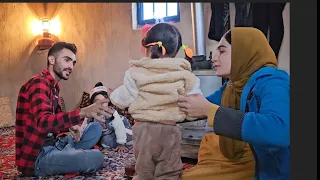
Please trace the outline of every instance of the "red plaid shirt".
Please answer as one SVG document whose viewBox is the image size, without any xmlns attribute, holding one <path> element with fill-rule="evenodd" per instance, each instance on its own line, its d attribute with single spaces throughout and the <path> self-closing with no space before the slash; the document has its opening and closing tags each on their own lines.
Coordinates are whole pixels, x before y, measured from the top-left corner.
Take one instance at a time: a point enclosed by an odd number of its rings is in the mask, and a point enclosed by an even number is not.
<svg viewBox="0 0 320 180">
<path fill-rule="evenodd" d="M 58 106 L 55 110 L 53 105 L 55 98 L 54 91 L 58 95 L 60 90 L 58 84 L 46 68 L 41 73 L 33 77 L 21 87 L 18 96 L 16 112 L 16 164 L 19 170 L 23 175 L 28 176 L 34 175 L 35 161 L 41 150 L 48 132 L 57 132 L 66 131 L 71 126 L 81 123 L 79 115 L 80 109 L 65 113 L 61 109 L 59 100 Z"/>
</svg>

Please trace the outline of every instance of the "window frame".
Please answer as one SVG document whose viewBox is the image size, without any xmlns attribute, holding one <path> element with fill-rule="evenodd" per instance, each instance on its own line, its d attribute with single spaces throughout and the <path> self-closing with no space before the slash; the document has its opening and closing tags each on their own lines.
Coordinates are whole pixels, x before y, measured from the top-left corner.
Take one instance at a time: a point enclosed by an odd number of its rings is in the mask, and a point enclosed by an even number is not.
<svg viewBox="0 0 320 180">
<path fill-rule="evenodd" d="M 142 26 L 146 24 L 155 24 L 156 20 L 155 18 L 146 20 L 143 20 L 143 3 L 137 3 L 137 24 L 141 26 Z M 180 22 L 180 4 L 181 3 L 177 2 L 177 15 L 175 16 L 167 16 L 163 18 L 164 22 L 171 22 L 169 21 L 176 22 L 174 23 Z M 166 3 L 168 3 L 167 1 Z"/>
</svg>

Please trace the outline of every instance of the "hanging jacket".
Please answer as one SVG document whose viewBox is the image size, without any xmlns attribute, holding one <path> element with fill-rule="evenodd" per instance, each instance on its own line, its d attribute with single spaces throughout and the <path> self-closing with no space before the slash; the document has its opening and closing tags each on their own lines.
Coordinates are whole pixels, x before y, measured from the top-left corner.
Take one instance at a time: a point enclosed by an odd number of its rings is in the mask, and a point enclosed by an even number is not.
<svg viewBox="0 0 320 180">
<path fill-rule="evenodd" d="M 212 40 L 219 41 L 223 37 L 224 33 L 228 31 L 230 28 L 230 18 L 229 3 L 211 3 L 212 16 L 211 14 L 211 16 L 209 29 L 208 38 Z"/>
</svg>

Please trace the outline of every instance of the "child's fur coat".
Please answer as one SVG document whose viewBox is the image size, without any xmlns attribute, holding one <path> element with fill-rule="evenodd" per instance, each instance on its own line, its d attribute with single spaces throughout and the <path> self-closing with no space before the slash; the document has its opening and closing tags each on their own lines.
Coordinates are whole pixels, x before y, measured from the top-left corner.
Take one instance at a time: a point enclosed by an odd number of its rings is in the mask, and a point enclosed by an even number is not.
<svg viewBox="0 0 320 180">
<path fill-rule="evenodd" d="M 140 60 L 134 60 L 130 61 L 130 69 L 126 71 L 123 83 L 123 85 L 119 87 L 111 93 L 110 98 L 113 104 L 121 108 L 129 107 L 129 112 L 135 120 L 145 121 L 160 122 L 160 124 L 162 120 L 179 122 L 188 119 L 184 113 L 180 111 L 177 105 L 177 100 L 179 95 L 194 94 L 202 94 L 200 87 L 200 81 L 191 71 L 191 65 L 187 60 L 180 58 L 169 58 L 157 59 L 143 58 Z"/>
</svg>

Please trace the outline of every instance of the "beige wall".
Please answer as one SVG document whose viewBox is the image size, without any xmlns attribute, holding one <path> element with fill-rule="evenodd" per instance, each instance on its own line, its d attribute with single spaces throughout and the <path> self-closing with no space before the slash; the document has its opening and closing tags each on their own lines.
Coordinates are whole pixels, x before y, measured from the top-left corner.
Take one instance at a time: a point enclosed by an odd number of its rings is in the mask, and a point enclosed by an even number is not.
<svg viewBox="0 0 320 180">
<path fill-rule="evenodd" d="M 137 30 L 132 30 L 131 7 L 131 3 L 64 3 L 56 15 L 61 25 L 61 32 L 58 36 L 59 40 L 72 42 L 77 45 L 79 52 L 77 55 L 78 62 L 69 80 L 60 82 L 61 94 L 65 100 L 68 111 L 75 107 L 79 100 L 83 91 L 88 91 L 93 87 L 96 82 L 101 81 L 107 86 L 113 88 L 121 85 L 125 70 L 127 69 L 129 60 L 143 57 L 140 51 L 141 31 Z M 33 75 L 39 72 L 46 67 L 46 52 L 39 52 L 35 50 L 36 42 L 36 37 L 31 33 L 30 24 L 35 17 L 25 3 L 0 3 L 0 28 L 2 31 L 0 37 L 0 96 L 9 96 L 13 105 L 12 108 L 15 112 L 15 106 L 18 92 L 21 85 Z M 183 42 L 193 48 L 191 14 L 190 3 L 181 3 L 181 22 L 176 24 L 181 32 L 183 38 Z M 290 28 L 289 17 L 289 6 L 287 5 L 283 13 L 284 19 L 285 33 L 279 59 L 279 67 L 289 71 L 289 43 Z M 209 3 L 205 3 L 206 29 L 206 36 L 207 36 L 211 12 Z M 207 55 L 211 49 L 213 52 L 216 42 L 207 39 Z M 183 51 L 178 54 L 183 56 Z M 234 13 L 234 9 L 231 9 L 231 13 Z"/>
<path fill-rule="evenodd" d="M 34 18 L 32 12 L 27 8 L 26 4 L 22 3 L 0 3 L 0 31 L 1 29 L 0 38 L 0 96 L 8 96 L 12 104 L 12 109 L 15 114 L 15 106 L 17 98 L 17 93 L 22 84 L 38 71 L 37 64 L 43 62 L 36 59 L 32 59 L 31 54 L 36 44 L 35 38 L 30 30 L 30 23 Z M 35 65 L 34 67 L 31 65 Z"/>
</svg>

